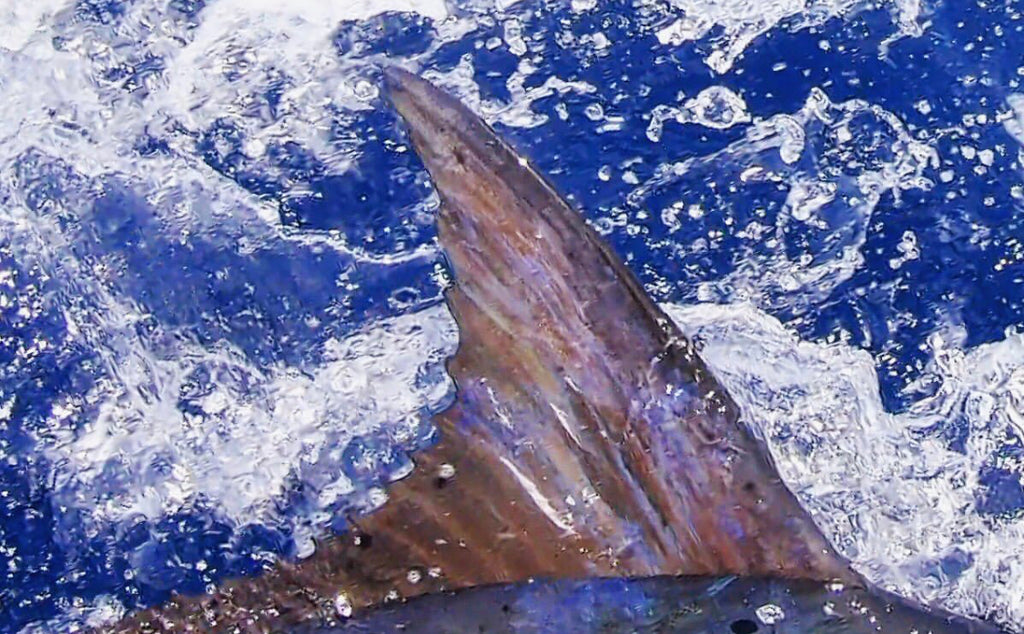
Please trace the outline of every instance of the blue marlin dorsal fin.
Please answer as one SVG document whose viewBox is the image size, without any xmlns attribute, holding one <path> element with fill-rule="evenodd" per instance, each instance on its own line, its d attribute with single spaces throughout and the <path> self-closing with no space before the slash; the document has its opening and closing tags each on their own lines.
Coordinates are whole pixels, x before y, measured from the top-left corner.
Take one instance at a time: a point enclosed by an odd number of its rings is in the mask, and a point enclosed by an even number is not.
<svg viewBox="0 0 1024 634">
<path fill-rule="evenodd" d="M 849 580 L 853 575 L 782 482 L 766 450 L 739 419 L 737 407 L 668 316 L 650 298 L 616 254 L 547 181 L 466 106 L 428 82 L 397 68 L 385 70 L 392 102 L 408 126 L 413 143 L 442 199 L 437 231 L 456 280 L 446 297 L 459 325 L 460 347 L 449 367 L 459 389 L 457 404 L 439 420 L 444 436 L 472 444 L 505 494 L 491 496 L 486 488 L 475 493 L 482 496 L 446 513 L 462 522 L 477 522 L 493 511 L 493 524 L 517 535 L 485 570 L 522 552 L 537 560 L 486 582 L 543 574 L 742 574 Z M 500 517 L 512 500 L 518 517 Z"/>
<path fill-rule="evenodd" d="M 259 579 L 231 582 L 212 597 L 175 603 L 131 622 L 194 622 L 200 626 L 256 623 L 257 629 L 380 602 L 389 597 L 539 577 L 690 575 L 757 575 L 859 583 L 859 578 L 833 549 L 781 480 L 767 452 L 739 419 L 737 408 L 682 335 L 613 252 L 541 175 L 464 105 L 427 82 L 402 70 L 385 70 L 392 103 L 405 120 L 414 145 L 440 194 L 439 236 L 456 280 L 445 296 L 459 326 L 460 346 L 448 368 L 459 390 L 455 405 L 436 418 L 441 442 L 415 456 L 415 472 L 389 489 L 389 501 L 380 509 L 355 521 L 353 533 L 322 543 L 313 557 L 299 564 L 284 564 Z"/>
</svg>

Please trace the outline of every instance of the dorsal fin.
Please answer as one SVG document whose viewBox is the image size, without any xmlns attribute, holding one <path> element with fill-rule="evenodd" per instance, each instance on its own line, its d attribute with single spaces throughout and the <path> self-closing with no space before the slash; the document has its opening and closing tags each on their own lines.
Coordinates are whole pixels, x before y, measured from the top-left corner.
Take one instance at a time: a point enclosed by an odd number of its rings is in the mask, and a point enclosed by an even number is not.
<svg viewBox="0 0 1024 634">
<path fill-rule="evenodd" d="M 390 94 L 441 197 L 439 235 L 456 280 L 445 296 L 459 325 L 460 345 L 448 368 L 459 392 L 454 406 L 436 418 L 442 441 L 417 455 L 414 474 L 392 486 L 384 507 L 356 521 L 352 534 L 326 541 L 303 563 L 282 565 L 259 579 L 230 581 L 215 596 L 177 601 L 124 623 L 123 631 L 169 623 L 209 630 L 237 625 L 264 632 L 320 614 L 378 603 L 388 597 L 538 577 L 689 575 L 759 575 L 859 582 L 781 481 L 767 453 L 738 418 L 737 408 L 671 321 L 648 296 L 624 264 L 555 190 L 468 108 L 425 81 L 398 69 L 386 70 Z"/>
</svg>

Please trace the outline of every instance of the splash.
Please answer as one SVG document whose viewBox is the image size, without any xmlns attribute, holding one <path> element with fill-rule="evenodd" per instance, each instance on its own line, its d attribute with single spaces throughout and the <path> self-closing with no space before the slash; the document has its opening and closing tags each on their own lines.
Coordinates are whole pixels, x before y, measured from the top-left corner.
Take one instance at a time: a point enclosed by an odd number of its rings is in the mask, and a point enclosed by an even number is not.
<svg viewBox="0 0 1024 634">
<path fill-rule="evenodd" d="M 654 142 L 660 141 L 665 121 L 672 119 L 679 124 L 693 123 L 714 129 L 725 129 L 752 121 L 747 106 L 743 98 L 724 86 L 713 86 L 703 90 L 695 97 L 686 101 L 682 108 L 662 105 L 651 111 L 651 119 L 647 131 L 648 138 Z"/>
<path fill-rule="evenodd" d="M 822 0 L 811 2 L 803 0 L 788 0 L 768 2 L 754 2 L 747 0 L 708 1 L 704 0 L 672 0 L 671 5 L 679 17 L 656 32 L 656 36 L 662 44 L 677 45 L 692 41 L 705 40 L 714 29 L 721 29 L 721 34 L 711 38 L 712 49 L 705 57 L 705 62 L 715 73 L 724 74 L 731 70 L 736 61 L 755 40 L 780 24 L 790 20 L 795 21 L 791 28 L 798 29 L 822 23 L 830 18 L 847 15 L 863 5 L 856 0 Z M 880 46 L 880 54 L 884 54 L 888 45 L 902 37 L 916 37 L 922 34 L 921 17 L 922 9 L 920 0 L 897 0 L 888 3 L 898 30 Z"/>
<path fill-rule="evenodd" d="M 354 440 L 386 430 L 390 442 L 403 447 L 414 443 L 430 412 L 440 409 L 452 387 L 440 365 L 453 351 L 454 325 L 446 313 L 435 311 L 388 320 L 349 337 L 326 341 L 320 364 L 305 373 L 289 367 L 254 367 L 241 352 L 225 344 L 209 348 L 185 341 L 158 352 L 141 345 L 127 351 L 112 370 L 118 382 L 102 382 L 83 398 L 99 405 L 97 414 L 84 431 L 55 425 L 47 435 L 47 454 L 59 470 L 54 474 L 61 501 L 73 504 L 86 500 L 92 522 L 122 522 L 141 516 L 153 520 L 182 511 L 197 494 L 218 502 L 218 511 L 237 525 L 278 520 L 273 502 L 284 497 L 295 482 L 303 482 L 305 495 L 315 500 L 316 513 L 328 516 L 354 489 L 344 451 Z M 73 412 L 67 410 L 53 414 L 55 424 Z M 397 478 L 409 464 L 401 464 L 388 476 Z"/>
<path fill-rule="evenodd" d="M 584 81 L 566 81 L 554 76 L 548 76 L 542 84 L 527 88 L 527 81 L 540 69 L 527 59 L 519 60 L 516 70 L 510 75 L 505 84 L 512 99 L 508 103 L 482 99 L 480 90 L 473 78 L 476 71 L 471 56 L 467 54 L 461 57 L 458 65 L 447 73 L 431 71 L 424 73 L 424 77 L 453 94 L 491 123 L 498 123 L 511 127 L 528 129 L 543 125 L 547 120 L 546 116 L 533 111 L 532 104 L 538 100 L 557 95 L 596 93 L 596 87 Z"/>
<path fill-rule="evenodd" d="M 1024 617 L 1024 562 L 1017 546 L 1024 537 L 1024 514 L 1002 510 L 993 496 L 991 477 L 994 470 L 1013 481 L 1024 476 L 1019 449 L 1024 438 L 1024 334 L 1012 331 L 1001 341 L 966 350 L 936 334 L 927 342 L 934 355 L 929 374 L 933 393 L 916 400 L 906 413 L 892 414 L 882 406 L 874 361 L 867 352 L 844 345 L 802 341 L 778 321 L 747 304 L 665 307 L 686 333 L 697 341 L 703 357 L 740 405 L 746 421 L 766 439 L 782 475 L 828 537 L 868 578 L 900 593 L 967 614 L 995 614 L 1003 623 L 1020 623 Z M 963 434 L 964 444 L 949 443 L 951 434 Z"/>
<path fill-rule="evenodd" d="M 862 100 L 834 103 L 822 89 L 813 89 L 798 112 L 751 120 L 738 96 L 719 86 L 704 90 L 726 105 L 717 110 L 728 113 L 728 124 L 717 127 L 748 124 L 744 137 L 718 152 L 694 159 L 660 165 L 655 175 L 629 193 L 628 202 L 633 209 L 655 209 L 670 233 L 681 230 L 680 211 L 688 211 L 687 233 L 695 238 L 688 246 L 677 246 L 676 258 L 698 257 L 704 252 L 731 252 L 736 269 L 715 282 L 705 283 L 698 291 L 698 299 L 731 301 L 739 299 L 798 308 L 817 304 L 851 276 L 863 262 L 862 248 L 874 209 L 885 194 L 898 201 L 902 191 L 931 189 L 939 164 L 938 152 L 926 142 L 913 137 L 899 118 L 882 108 Z M 652 111 L 648 137 L 659 141 L 666 111 L 661 105 Z M 763 192 L 771 187 L 786 191 L 785 199 L 764 201 Z M 679 123 L 702 123 L 700 118 L 675 109 Z M 706 189 L 684 190 L 680 199 L 679 183 L 707 182 Z M 734 227 L 735 243 L 723 247 L 723 228 Z M 697 97 L 690 102 L 711 102 L 712 97 Z"/>
</svg>

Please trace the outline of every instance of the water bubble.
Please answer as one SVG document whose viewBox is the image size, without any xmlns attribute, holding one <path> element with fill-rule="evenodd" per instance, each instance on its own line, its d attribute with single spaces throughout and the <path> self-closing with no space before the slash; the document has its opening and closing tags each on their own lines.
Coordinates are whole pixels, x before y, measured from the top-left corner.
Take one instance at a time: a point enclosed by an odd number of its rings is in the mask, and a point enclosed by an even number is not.
<svg viewBox="0 0 1024 634">
<path fill-rule="evenodd" d="M 590 120 L 595 121 L 601 120 L 604 116 L 604 111 L 602 106 L 597 103 L 591 103 L 585 109 L 585 114 Z"/>
<path fill-rule="evenodd" d="M 685 108 L 690 114 L 694 122 L 714 129 L 726 129 L 735 125 L 751 121 L 751 117 L 747 110 L 746 102 L 737 94 L 725 86 L 712 86 L 703 90 L 694 98 L 686 102 Z"/>
<path fill-rule="evenodd" d="M 761 606 L 756 609 L 755 612 L 758 618 L 766 625 L 774 625 L 784 620 L 786 615 L 783 609 L 777 605 L 769 603 Z"/>
</svg>

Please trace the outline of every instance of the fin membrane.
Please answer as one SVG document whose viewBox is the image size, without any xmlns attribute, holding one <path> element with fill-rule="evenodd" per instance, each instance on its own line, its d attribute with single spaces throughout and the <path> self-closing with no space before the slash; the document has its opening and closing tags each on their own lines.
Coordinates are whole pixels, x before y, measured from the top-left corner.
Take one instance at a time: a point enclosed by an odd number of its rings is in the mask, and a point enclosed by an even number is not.
<svg viewBox="0 0 1024 634">
<path fill-rule="evenodd" d="M 534 578 L 729 574 L 859 582 L 780 479 L 766 451 L 738 417 L 738 409 L 670 319 L 661 311 L 618 257 L 550 185 L 470 110 L 426 81 L 397 69 L 385 70 L 391 100 L 408 125 L 413 143 L 443 200 L 437 230 L 456 280 L 445 297 L 459 325 L 460 345 L 448 368 L 458 388 L 456 404 L 435 419 L 442 438 L 438 445 L 415 455 L 416 471 L 390 488 L 388 502 L 380 509 L 355 521 L 352 533 L 324 541 L 307 561 L 281 564 L 261 578 L 229 581 L 213 596 L 177 600 L 122 623 L 121 631 L 167 628 L 272 630 L 313 617 L 337 618 L 337 612 L 433 591 Z"/>
</svg>

